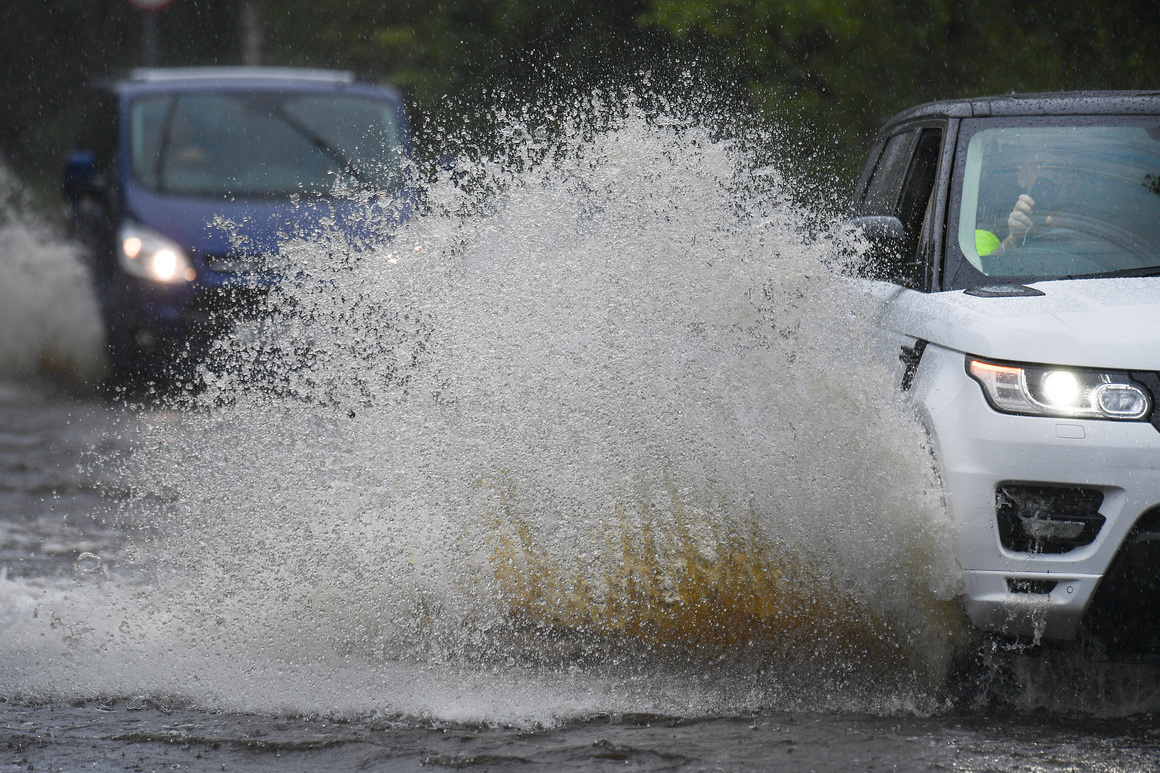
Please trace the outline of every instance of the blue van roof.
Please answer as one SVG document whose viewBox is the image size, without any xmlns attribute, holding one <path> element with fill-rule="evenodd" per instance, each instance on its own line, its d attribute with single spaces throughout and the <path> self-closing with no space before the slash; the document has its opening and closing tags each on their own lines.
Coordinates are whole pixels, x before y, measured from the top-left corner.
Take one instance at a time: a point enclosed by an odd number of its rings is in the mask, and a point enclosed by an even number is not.
<svg viewBox="0 0 1160 773">
<path fill-rule="evenodd" d="M 138 68 L 131 71 L 127 80 L 141 82 L 163 82 L 200 80 L 280 80 L 311 81 L 323 83 L 344 84 L 355 83 L 355 76 L 351 71 L 301 68 L 242 66 L 233 67 L 221 66 L 201 67 L 151 68 Z"/>
<path fill-rule="evenodd" d="M 122 77 L 99 81 L 95 87 L 126 96 L 189 91 L 273 90 L 278 91 L 346 91 L 386 97 L 402 110 L 402 97 L 396 88 L 389 84 L 359 80 L 352 71 L 286 67 L 242 66 L 195 66 L 197 67 L 141 68 L 133 69 Z"/>
</svg>

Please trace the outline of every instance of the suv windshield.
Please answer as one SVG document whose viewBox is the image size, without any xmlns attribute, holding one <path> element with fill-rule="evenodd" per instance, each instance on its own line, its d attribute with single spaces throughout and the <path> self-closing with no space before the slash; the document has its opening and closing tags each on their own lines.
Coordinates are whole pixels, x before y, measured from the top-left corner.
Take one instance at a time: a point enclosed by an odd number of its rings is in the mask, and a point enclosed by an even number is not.
<svg viewBox="0 0 1160 773">
<path fill-rule="evenodd" d="M 133 174 L 138 183 L 151 191 L 202 196 L 271 197 L 306 192 L 330 192 L 340 179 L 373 190 L 394 190 L 399 184 L 403 151 L 394 109 L 391 104 L 350 94 L 224 93 L 186 93 L 146 97 L 135 100 L 130 111 L 130 136 Z"/>
<path fill-rule="evenodd" d="M 1006 281 L 1160 273 L 1160 121 L 1097 125 L 1088 120 L 1016 125 L 1013 119 L 998 120 L 965 122 L 956 172 L 958 201 L 952 201 L 948 278 L 951 288 L 987 284 L 990 276 Z"/>
</svg>

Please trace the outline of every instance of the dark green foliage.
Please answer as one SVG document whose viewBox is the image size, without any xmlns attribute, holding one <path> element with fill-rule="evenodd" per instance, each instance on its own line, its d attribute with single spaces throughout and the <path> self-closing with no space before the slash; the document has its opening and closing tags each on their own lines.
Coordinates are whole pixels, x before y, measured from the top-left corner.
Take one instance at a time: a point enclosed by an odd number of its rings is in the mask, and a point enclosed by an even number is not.
<svg viewBox="0 0 1160 773">
<path fill-rule="evenodd" d="M 878 125 L 895 111 L 924 100 L 996 92 L 1090 88 L 1160 88 L 1160 18 L 1154 0 L 1078 0 L 1068 3 L 1033 0 L 1014 6 L 998 0 L 588 0 L 178 0 L 157 15 L 158 64 L 240 64 L 248 47 L 245 18 L 256 19 L 257 40 L 263 63 L 348 68 L 374 80 L 390 80 L 405 90 L 415 122 L 421 158 L 437 158 L 446 127 L 486 134 L 488 115 L 498 105 L 513 109 L 571 102 L 595 89 L 711 95 L 747 122 L 779 126 L 782 140 L 801 144 L 791 154 L 808 177 L 851 179 Z M 124 0 L 39 0 L 1 3 L 0 90 L 0 159 L 34 182 L 55 179 L 75 126 L 79 96 L 87 82 L 143 63 L 142 16 Z"/>
<path fill-rule="evenodd" d="M 36 0 L 35 2 L 0 2 L 0 132 L 0 163 L 16 169 L 43 199 L 53 198 L 55 182 L 75 132 L 84 88 L 92 81 L 120 73 L 143 63 L 143 17 L 125 0 Z M 157 14 L 157 45 L 160 64 L 200 64 L 235 63 L 239 42 L 236 2 L 229 0 L 178 0 L 168 9 Z"/>
</svg>

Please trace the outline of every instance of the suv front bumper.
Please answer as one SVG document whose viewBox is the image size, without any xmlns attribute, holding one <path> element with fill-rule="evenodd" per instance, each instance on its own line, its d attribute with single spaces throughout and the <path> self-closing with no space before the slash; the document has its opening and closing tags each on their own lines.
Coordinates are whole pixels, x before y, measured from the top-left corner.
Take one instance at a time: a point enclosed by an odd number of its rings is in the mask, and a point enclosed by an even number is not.
<svg viewBox="0 0 1160 773">
<path fill-rule="evenodd" d="M 965 373 L 964 354 L 932 345 L 926 348 L 913 387 L 939 457 L 949 511 L 955 525 L 958 553 L 963 568 L 966 611 L 974 623 L 986 630 L 1021 638 L 1070 639 L 1076 636 L 1101 580 L 1134 525 L 1143 514 L 1160 505 L 1160 432 L 1149 423 L 1034 417 L 998 413 L 989 406 L 980 387 Z M 1090 543 L 1057 553 L 1014 551 L 1003 546 L 997 515 L 997 489 L 1008 484 L 1099 490 L 1103 496 L 1098 512 L 1105 520 Z"/>
</svg>

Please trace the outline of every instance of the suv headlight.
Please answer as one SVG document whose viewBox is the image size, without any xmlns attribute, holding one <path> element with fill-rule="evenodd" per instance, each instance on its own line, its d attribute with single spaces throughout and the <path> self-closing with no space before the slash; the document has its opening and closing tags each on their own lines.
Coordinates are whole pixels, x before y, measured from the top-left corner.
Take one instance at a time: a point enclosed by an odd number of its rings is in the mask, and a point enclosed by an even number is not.
<svg viewBox="0 0 1160 773">
<path fill-rule="evenodd" d="M 192 281 L 196 275 L 183 249 L 173 241 L 149 229 L 133 224 L 125 224 L 118 230 L 117 253 L 119 265 L 129 274 L 161 283 L 176 284 Z"/>
<path fill-rule="evenodd" d="M 999 363 L 967 357 L 966 371 L 981 385 L 988 401 L 999 412 L 1041 416 L 1137 421 L 1146 419 L 1152 410 L 1152 399 L 1147 390 L 1124 372 L 1027 364 Z"/>
</svg>

